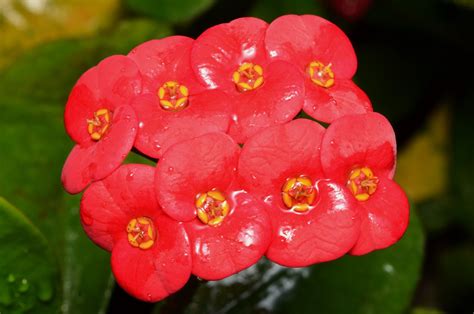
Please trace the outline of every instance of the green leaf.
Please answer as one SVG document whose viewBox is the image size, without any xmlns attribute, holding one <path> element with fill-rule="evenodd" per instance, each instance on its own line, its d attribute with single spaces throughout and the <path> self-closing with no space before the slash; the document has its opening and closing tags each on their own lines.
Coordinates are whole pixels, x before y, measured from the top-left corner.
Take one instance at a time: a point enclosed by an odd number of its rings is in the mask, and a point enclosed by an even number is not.
<svg viewBox="0 0 474 314">
<path fill-rule="evenodd" d="M 47 241 L 38 229 L 34 227 L 31 223 L 23 214 L 0 196 L 0 309 L 0 313 L 24 313 L 28 312 L 41 313 L 53 313 L 57 311 L 59 300 L 59 275 L 57 265 Z"/>
<path fill-rule="evenodd" d="M 98 29 L 104 28 L 113 22 L 120 11 L 119 0 L 71 0 L 67 1 L 59 0 L 37 1 L 9 0 L 3 0 L 0 6 L 0 39 L 0 68 L 10 63 L 23 52 L 41 43 L 61 38 L 82 36 L 96 33 Z"/>
<path fill-rule="evenodd" d="M 16 63 L 0 72 L 0 84 L 2 88 L 0 92 L 0 101 L 6 97 L 29 103 L 36 107 L 38 102 L 51 104 L 63 108 L 72 87 L 81 74 L 104 58 L 114 54 L 126 54 L 135 46 L 145 41 L 163 37 L 171 34 L 171 29 L 166 25 L 143 19 L 126 20 L 119 24 L 113 32 L 102 34 L 98 37 L 82 39 L 76 39 L 60 40 L 42 45 L 24 54 Z"/>
<path fill-rule="evenodd" d="M 286 268 L 272 263 L 264 259 L 254 266 L 233 276 L 217 282 L 207 282 L 199 287 L 187 313 L 260 313 L 264 312 L 287 313 L 388 313 L 402 313 L 407 309 L 418 279 L 423 255 L 424 238 L 419 221 L 412 209 L 411 223 L 404 237 L 392 247 L 360 257 L 348 256 L 335 261 L 304 268 Z"/>
<path fill-rule="evenodd" d="M 474 154 L 474 147 L 472 144 L 472 137 L 474 133 L 474 126 L 472 119 L 474 112 L 474 92 L 468 82 L 465 86 L 470 90 L 466 96 L 458 100 L 453 107 L 454 113 L 452 127 L 452 146 L 450 188 L 449 194 L 452 198 L 452 205 L 451 209 L 455 213 L 457 222 L 468 230 L 474 236 L 474 212 L 473 208 L 474 200 L 474 183 L 472 177 L 474 170 L 474 164 L 472 161 Z"/>
<path fill-rule="evenodd" d="M 23 209 L 26 215 L 43 233 L 52 245 L 62 272 L 63 279 L 61 312 L 66 313 L 105 313 L 113 282 L 110 278 L 109 254 L 94 245 L 83 232 L 78 214 L 79 208 L 79 196 L 72 197 L 65 194 L 60 183 L 60 176 L 63 163 L 72 146 L 72 142 L 65 133 L 63 122 L 64 105 L 73 84 L 87 68 L 94 65 L 103 57 L 116 53 L 126 53 L 134 46 L 144 41 L 169 34 L 169 28 L 160 24 L 145 20 L 123 22 L 111 33 L 102 35 L 98 38 L 90 38 L 82 40 L 63 40 L 44 45 L 26 54 L 2 73 L 0 75 L 0 103 L 2 132 L 0 136 L 0 146 L 2 150 L 0 168 L 0 191 L 9 199 Z"/>
<path fill-rule="evenodd" d="M 282 15 L 289 14 L 305 14 L 324 15 L 326 14 L 326 10 L 322 2 L 323 1 L 307 0 L 258 0 L 250 12 L 250 16 L 258 17 L 268 22 L 270 22 Z"/>
<path fill-rule="evenodd" d="M 125 0 L 125 4 L 132 10 L 136 12 L 156 19 L 162 21 L 177 23 L 189 22 L 194 18 L 200 15 L 214 4 L 215 0 Z"/>
</svg>

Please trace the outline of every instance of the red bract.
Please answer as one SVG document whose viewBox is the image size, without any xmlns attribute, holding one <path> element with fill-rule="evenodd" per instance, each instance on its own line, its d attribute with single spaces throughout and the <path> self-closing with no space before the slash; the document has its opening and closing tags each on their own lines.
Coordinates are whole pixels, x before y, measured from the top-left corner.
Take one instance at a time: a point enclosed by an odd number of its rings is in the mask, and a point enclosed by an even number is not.
<svg viewBox="0 0 474 314">
<path fill-rule="evenodd" d="M 152 302 L 160 300 L 184 286 L 190 276 L 191 262 L 189 242 L 182 224 L 171 219 L 162 212 L 156 200 L 154 185 L 154 177 L 155 169 L 149 166 L 129 164 L 121 167 L 104 180 L 93 183 L 84 193 L 81 203 L 81 218 L 84 229 L 90 238 L 98 245 L 107 250 L 112 252 L 111 260 L 113 272 L 118 283 L 130 294 L 145 301 Z"/>
<path fill-rule="evenodd" d="M 126 57 L 117 55 L 107 58 L 83 74 L 74 87 L 67 102 L 65 112 L 65 126 L 69 135 L 77 144 L 68 156 L 62 171 L 62 181 L 65 188 L 69 193 L 77 193 L 83 190 L 90 182 L 104 178 L 117 168 L 125 158 L 133 145 L 137 130 L 137 121 L 133 109 L 128 105 L 131 99 L 141 91 L 141 77 L 135 64 Z"/>
<path fill-rule="evenodd" d="M 321 152 L 322 167 L 326 176 L 345 186 L 357 200 L 361 218 L 361 236 L 350 253 L 357 255 L 365 254 L 373 250 L 387 247 L 398 241 L 406 229 L 409 217 L 409 204 L 404 192 L 392 179 L 395 168 L 396 144 L 394 132 L 389 122 L 381 115 L 377 113 L 368 113 L 359 115 L 350 115 L 334 121 L 327 130 L 322 141 Z"/>
<path fill-rule="evenodd" d="M 185 225 L 192 248 L 193 266 L 192 271 L 195 275 L 208 280 L 222 279 L 250 266 L 259 260 L 267 249 L 270 238 L 269 219 L 262 204 L 234 184 L 240 147 L 227 135 L 222 133 L 211 133 L 174 145 L 168 149 L 158 164 L 155 182 L 159 201 L 165 212 L 175 219 L 188 221 Z"/>
<path fill-rule="evenodd" d="M 144 80 L 143 87 L 143 94 L 135 99 L 132 105 L 136 111 L 139 121 L 139 128 L 135 147 L 144 153 L 155 158 L 160 158 L 165 150 L 172 144 L 207 133 L 221 131 L 226 132 L 228 128 L 230 117 L 228 101 L 219 91 L 207 91 L 200 84 L 192 71 L 190 64 L 190 51 L 194 41 L 190 38 L 181 36 L 173 36 L 162 39 L 146 42 L 132 50 L 128 56 L 137 63 Z"/>
<path fill-rule="evenodd" d="M 354 209 L 355 203 L 351 195 L 344 187 L 330 180 L 323 179 L 319 151 L 324 128 L 315 122 L 304 119 L 298 119 L 282 125 L 269 128 L 248 140 L 243 148 L 239 163 L 239 177 L 243 187 L 251 194 L 266 202 L 273 229 L 273 238 L 266 256 L 274 262 L 287 266 L 298 267 L 335 259 L 343 255 L 351 249 L 359 235 L 359 221 Z"/>
<path fill-rule="evenodd" d="M 372 110 L 370 101 L 365 93 L 352 82 L 352 78 L 356 71 L 357 61 L 355 53 L 349 40 L 343 32 L 335 25 L 323 18 L 311 15 L 285 15 L 274 20 L 268 28 L 265 39 L 266 45 L 271 57 L 277 60 L 284 60 L 294 63 L 305 76 L 305 85 L 306 93 L 303 108 L 306 113 L 319 121 L 330 122 L 346 114 L 364 113 Z"/>
<path fill-rule="evenodd" d="M 292 64 L 281 61 L 274 62 L 268 58 L 264 43 L 265 32 L 268 25 L 264 21 L 254 18 L 240 18 L 226 24 L 221 24 L 208 29 L 196 39 L 191 55 L 192 64 L 195 72 L 206 86 L 224 91 L 228 96 L 220 101 L 233 101 L 232 121 L 229 133 L 237 142 L 242 143 L 250 136 L 269 126 L 290 121 L 302 108 L 304 91 L 302 76 Z"/>
</svg>

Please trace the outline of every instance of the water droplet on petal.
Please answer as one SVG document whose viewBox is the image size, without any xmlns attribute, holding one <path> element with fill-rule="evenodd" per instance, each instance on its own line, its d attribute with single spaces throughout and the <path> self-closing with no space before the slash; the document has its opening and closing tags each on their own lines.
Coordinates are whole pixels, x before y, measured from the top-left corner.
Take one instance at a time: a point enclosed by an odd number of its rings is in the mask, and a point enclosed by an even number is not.
<svg viewBox="0 0 474 314">
<path fill-rule="evenodd" d="M 88 226 L 92 225 L 93 221 L 93 220 L 89 213 L 85 211 L 82 211 L 81 216 L 83 224 Z"/>
<path fill-rule="evenodd" d="M 129 172 L 126 177 L 126 180 L 130 182 L 131 181 L 134 179 L 134 172 Z"/>
<path fill-rule="evenodd" d="M 173 172 L 174 170 L 174 168 L 173 167 L 169 167 L 168 170 L 168 172 Z"/>
<path fill-rule="evenodd" d="M 138 124 L 139 128 L 143 128 L 144 126 L 144 122 L 140 121 L 142 122 L 139 122 L 139 126 Z"/>
</svg>

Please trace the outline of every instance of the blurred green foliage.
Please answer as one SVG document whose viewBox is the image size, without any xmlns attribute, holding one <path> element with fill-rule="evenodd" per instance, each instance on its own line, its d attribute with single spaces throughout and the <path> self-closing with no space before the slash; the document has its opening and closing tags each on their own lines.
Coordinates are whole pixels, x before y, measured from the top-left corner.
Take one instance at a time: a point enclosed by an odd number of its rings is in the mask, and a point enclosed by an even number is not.
<svg viewBox="0 0 474 314">
<path fill-rule="evenodd" d="M 242 313 L 406 313 L 472 312 L 473 278 L 474 219 L 473 153 L 473 101 L 472 56 L 474 52 L 472 33 L 474 17 L 472 1 L 446 0 L 372 0 L 366 15 L 356 21 L 345 21 L 333 7 L 346 2 L 333 0 L 246 0 L 238 2 L 221 0 L 103 0 L 99 1 L 23 0 L 7 0 L 0 3 L 0 196 L 0 240 L 0 313 L 111 313 L 129 310 L 145 313 Z M 109 255 L 91 243 L 82 230 L 78 213 L 80 195 L 72 197 L 64 193 L 60 185 L 61 166 L 73 144 L 64 133 L 62 118 L 63 109 L 71 88 L 81 74 L 106 56 L 125 53 L 141 42 L 174 34 L 195 35 L 207 27 L 243 16 L 257 16 L 269 22 L 278 16 L 289 13 L 321 15 L 340 25 L 352 40 L 359 60 L 359 69 L 355 79 L 373 101 L 374 109 L 386 115 L 394 124 L 400 146 L 400 160 L 397 178 L 414 202 L 410 227 L 402 240 L 391 248 L 360 257 L 345 257 L 337 261 L 300 269 L 287 269 L 263 260 L 251 268 L 220 282 L 204 282 L 194 279 L 181 291 L 155 306 L 137 301 L 123 293 L 110 276 Z M 132 153 L 128 161 L 146 162 Z"/>
</svg>

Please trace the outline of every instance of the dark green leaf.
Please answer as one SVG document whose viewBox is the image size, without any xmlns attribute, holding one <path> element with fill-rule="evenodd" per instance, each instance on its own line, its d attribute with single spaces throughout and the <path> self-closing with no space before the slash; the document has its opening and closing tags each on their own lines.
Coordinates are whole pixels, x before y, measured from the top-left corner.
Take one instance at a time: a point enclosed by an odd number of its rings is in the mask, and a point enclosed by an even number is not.
<svg viewBox="0 0 474 314">
<path fill-rule="evenodd" d="M 202 13 L 210 7 L 211 7 L 215 0 L 124 0 L 127 6 L 134 11 L 144 15 L 152 17 L 160 21 L 164 21 L 176 23 L 188 22 Z"/>
<path fill-rule="evenodd" d="M 204 283 L 200 286 L 193 301 L 188 309 L 188 313 L 260 313 L 264 312 L 289 313 L 403 313 L 409 304 L 418 279 L 423 253 L 424 238 L 418 219 L 412 210 L 410 227 L 400 242 L 390 248 L 359 257 L 347 256 L 339 260 L 304 268 L 285 268 L 263 260 L 256 265 L 238 274 L 221 281 Z"/>
<path fill-rule="evenodd" d="M 41 313 L 52 313 L 57 312 L 59 301 L 59 274 L 57 265 L 47 241 L 38 229 L 34 227 L 28 219 L 17 209 L 7 202 L 4 198 L 0 197 L 0 284 L 0 313 L 24 313 L 28 312 Z"/>
<path fill-rule="evenodd" d="M 137 44 L 150 39 L 167 35 L 169 31 L 168 27 L 149 21 L 138 20 L 123 22 L 113 33 L 105 34 L 100 37 L 81 40 L 63 40 L 44 45 L 25 55 L 0 75 L 0 102 L 2 134 L 0 136 L 0 146 L 2 150 L 0 168 L 0 191 L 13 202 L 24 209 L 25 213 L 45 235 L 52 245 L 58 258 L 63 277 L 63 303 L 60 309 L 65 313 L 103 313 L 106 309 L 111 286 L 109 259 L 109 254 L 96 247 L 86 236 L 81 227 L 78 214 L 79 198 L 65 195 L 60 183 L 60 176 L 63 163 L 72 145 L 65 133 L 63 123 L 64 104 L 73 84 L 87 68 L 97 63 L 101 58 L 116 53 L 126 53 Z"/>
<path fill-rule="evenodd" d="M 265 20 L 269 22 L 282 15 L 289 14 L 304 14 L 325 15 L 325 9 L 322 1 L 308 0 L 258 0 L 255 5 L 251 11 L 250 15 L 258 17 Z"/>
</svg>

